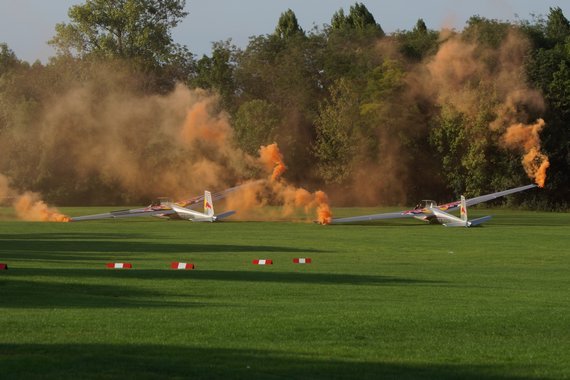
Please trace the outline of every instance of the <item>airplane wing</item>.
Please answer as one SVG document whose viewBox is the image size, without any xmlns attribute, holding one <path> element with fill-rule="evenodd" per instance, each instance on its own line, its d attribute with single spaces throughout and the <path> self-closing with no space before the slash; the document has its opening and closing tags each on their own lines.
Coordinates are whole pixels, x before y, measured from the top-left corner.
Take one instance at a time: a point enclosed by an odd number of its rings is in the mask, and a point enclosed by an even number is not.
<svg viewBox="0 0 570 380">
<path fill-rule="evenodd" d="M 472 198 L 466 200 L 466 206 L 472 206 L 481 203 L 496 199 L 504 196 L 516 193 L 537 187 L 536 183 L 502 191 L 490 194 L 480 196 Z M 460 203 L 460 201 L 457 201 L 438 206 L 439 209 L 444 210 L 448 210 L 455 209 Z"/>
<path fill-rule="evenodd" d="M 106 213 L 97 214 L 91 215 L 79 216 L 70 218 L 70 222 L 81 221 L 94 220 L 107 219 L 124 218 L 146 216 L 155 216 L 162 215 L 166 216 L 175 213 L 173 210 L 155 210 L 143 208 L 138 209 L 122 210 L 113 211 Z"/>
<path fill-rule="evenodd" d="M 537 184 L 531 184 L 529 185 L 523 186 L 503 191 L 494 193 L 473 198 L 466 200 L 466 206 L 470 206 L 489 201 L 494 199 L 526 190 L 537 187 Z"/>
<path fill-rule="evenodd" d="M 69 219 L 72 222 L 93 220 L 110 219 L 136 217 L 147 216 L 167 216 L 177 213 L 170 208 L 159 208 L 162 206 L 150 206 L 148 207 L 113 211 L 106 213 L 73 217 Z M 212 199 L 217 200 L 225 198 L 229 194 L 251 184 L 249 183 L 235 186 L 216 193 L 212 194 Z M 201 195 L 180 202 L 176 202 L 176 204 L 186 208 L 192 208 L 193 206 L 202 204 L 205 195 Z"/>
<path fill-rule="evenodd" d="M 403 211 L 397 212 L 376 214 L 360 216 L 349 217 L 341 218 L 333 218 L 330 224 L 352 223 L 359 222 L 365 222 L 379 220 L 413 217 L 422 213 L 418 211 L 416 214 L 415 211 L 417 210 L 411 210 L 407 211 Z"/>
</svg>

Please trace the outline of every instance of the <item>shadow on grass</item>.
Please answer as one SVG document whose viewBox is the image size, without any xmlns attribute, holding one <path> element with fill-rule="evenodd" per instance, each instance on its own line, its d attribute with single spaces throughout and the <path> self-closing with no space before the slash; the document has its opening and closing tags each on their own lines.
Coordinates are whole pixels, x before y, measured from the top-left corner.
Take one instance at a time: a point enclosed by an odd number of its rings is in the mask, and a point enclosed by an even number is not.
<svg viewBox="0 0 570 380">
<path fill-rule="evenodd" d="M 182 346 L 160 345 L 64 344 L 0 344 L 0 362 L 2 366 L 3 379 L 46 378 L 69 379 L 182 378 L 233 379 L 470 379 L 497 380 L 534 379 L 530 376 L 515 376 L 508 374 L 514 369 L 520 371 L 518 365 L 440 364 L 373 362 L 314 358 L 277 351 L 249 349 L 195 348 Z M 529 365 L 526 372 L 532 372 L 533 368 Z"/>
<path fill-rule="evenodd" d="M 313 249 L 299 249 L 292 247 L 257 245 L 211 244 L 178 244 L 168 243 L 164 244 L 140 241 L 129 241 L 125 239 L 141 238 L 142 236 L 135 235 L 89 234 L 82 233 L 80 234 L 60 234 L 0 235 L 0 257 L 5 259 L 58 261 L 65 260 L 102 260 L 113 259 L 112 255 L 102 256 L 94 253 L 119 253 L 126 256 L 133 254 L 146 253 L 233 253 L 256 252 L 313 253 L 325 251 Z"/>
<path fill-rule="evenodd" d="M 85 279 L 108 280 L 118 279 L 125 280 L 129 279 L 146 280 L 203 280 L 241 282 L 253 282 L 314 284 L 369 285 L 407 285 L 430 284 L 440 284 L 444 282 L 438 281 L 421 280 L 389 276 L 303 272 L 277 272 L 254 268 L 250 270 L 225 271 L 221 270 L 206 270 L 180 271 L 168 269 L 168 262 L 163 269 L 135 269 L 123 270 L 101 269 L 66 269 L 32 268 L 10 269 L 10 274 L 4 274 L 2 279 L 9 281 L 10 278 L 26 280 L 30 277 L 50 277 L 56 280 L 75 279 Z M 6 282 L 2 281 L 0 286 Z"/>
<path fill-rule="evenodd" d="M 5 282 L 0 280 L 1 302 L 0 308 L 22 308 L 26 309 L 47 308 L 136 308 L 185 307 L 205 306 L 205 303 L 192 301 L 200 296 L 184 296 L 184 300 L 170 301 L 165 301 L 163 294 L 155 290 L 138 287 L 113 284 L 100 284 L 73 282 L 62 282 L 18 280 L 11 281 L 7 278 Z"/>
<path fill-rule="evenodd" d="M 44 233 L 22 234 L 0 234 L 0 241 L 5 240 L 40 240 L 45 241 L 49 240 L 53 241 L 70 240 L 107 240 L 130 239 L 141 239 L 147 237 L 145 234 L 119 233 L 93 233 L 79 232 L 59 233 L 55 233 Z"/>
</svg>

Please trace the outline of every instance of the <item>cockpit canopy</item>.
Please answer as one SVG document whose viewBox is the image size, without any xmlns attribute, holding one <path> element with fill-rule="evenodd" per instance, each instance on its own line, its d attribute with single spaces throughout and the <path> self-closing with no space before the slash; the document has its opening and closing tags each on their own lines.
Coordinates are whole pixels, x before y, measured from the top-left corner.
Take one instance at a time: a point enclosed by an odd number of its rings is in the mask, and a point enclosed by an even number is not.
<svg viewBox="0 0 570 380">
<path fill-rule="evenodd" d="M 151 206 L 169 206 L 172 202 L 173 201 L 169 198 L 165 197 L 159 197 L 152 202 Z"/>
<path fill-rule="evenodd" d="M 422 200 L 416 205 L 415 209 L 423 209 L 427 208 L 427 209 L 438 206 L 437 205 L 437 202 L 433 200 Z"/>
</svg>

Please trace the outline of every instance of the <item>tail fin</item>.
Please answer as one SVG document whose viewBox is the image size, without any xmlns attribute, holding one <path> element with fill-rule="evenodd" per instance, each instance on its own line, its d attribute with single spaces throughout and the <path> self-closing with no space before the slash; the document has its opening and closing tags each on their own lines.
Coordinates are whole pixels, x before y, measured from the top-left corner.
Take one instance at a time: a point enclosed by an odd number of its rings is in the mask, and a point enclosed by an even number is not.
<svg viewBox="0 0 570 380">
<path fill-rule="evenodd" d="M 460 213 L 461 220 L 467 222 L 468 219 L 466 202 L 465 198 L 462 194 L 461 198 Z"/>
<path fill-rule="evenodd" d="M 204 193 L 204 214 L 209 215 L 207 216 L 212 216 L 214 215 L 214 211 L 211 193 L 210 192 L 206 190 Z"/>
</svg>

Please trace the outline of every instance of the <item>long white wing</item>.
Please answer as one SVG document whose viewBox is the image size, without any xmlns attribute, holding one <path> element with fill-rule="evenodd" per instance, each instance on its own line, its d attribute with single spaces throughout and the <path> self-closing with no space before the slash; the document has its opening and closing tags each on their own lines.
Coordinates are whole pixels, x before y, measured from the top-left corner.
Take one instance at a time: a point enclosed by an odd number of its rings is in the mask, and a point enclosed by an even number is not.
<svg viewBox="0 0 570 380">
<path fill-rule="evenodd" d="M 351 217 L 339 218 L 333 218 L 330 224 L 352 223 L 357 222 L 364 222 L 378 220 L 391 219 L 400 218 L 404 218 L 416 216 L 408 211 L 399 211 L 401 212 L 385 213 L 368 215 Z"/>
<path fill-rule="evenodd" d="M 466 200 L 466 206 L 470 206 L 489 201 L 494 199 L 526 190 L 537 187 L 537 184 L 533 184 L 510 189 L 503 191 L 490 194 L 472 198 Z"/>
<path fill-rule="evenodd" d="M 125 218 L 134 217 L 149 216 L 162 215 L 169 215 L 175 212 L 172 210 L 156 210 L 134 209 L 129 210 L 122 210 L 105 213 L 73 217 L 70 219 L 72 222 L 81 221 L 95 220 L 106 219 Z"/>
</svg>

